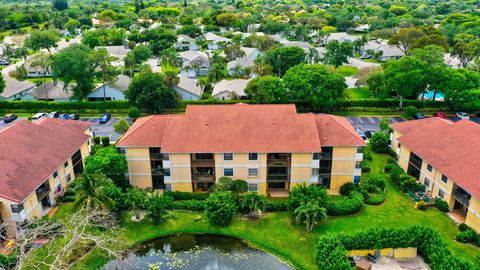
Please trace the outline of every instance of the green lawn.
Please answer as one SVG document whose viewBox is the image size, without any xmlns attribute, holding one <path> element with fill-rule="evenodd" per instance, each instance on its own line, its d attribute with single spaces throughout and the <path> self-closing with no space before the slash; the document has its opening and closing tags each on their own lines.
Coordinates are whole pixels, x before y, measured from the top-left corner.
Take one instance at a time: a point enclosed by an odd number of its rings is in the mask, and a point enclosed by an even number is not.
<svg viewBox="0 0 480 270">
<path fill-rule="evenodd" d="M 367 86 L 362 86 L 364 87 L 354 88 L 348 88 L 344 90 L 344 95 L 345 95 L 347 99 L 354 100 L 370 99 L 372 96 Z"/>
<path fill-rule="evenodd" d="M 363 62 L 374 63 L 382 64 L 383 62 L 380 61 L 375 59 L 362 59 Z"/>
<path fill-rule="evenodd" d="M 135 223 L 126 220 L 122 225 L 123 229 L 118 234 L 119 242 L 128 245 L 171 234 L 184 232 L 193 233 L 210 233 L 227 235 L 244 239 L 251 245 L 267 251 L 289 262 L 299 269 L 316 269 L 314 257 L 315 244 L 318 236 L 326 233 L 345 232 L 352 232 L 374 227 L 390 227 L 414 225 L 419 225 L 431 227 L 439 231 L 444 237 L 454 254 L 480 263 L 477 257 L 480 253 L 480 249 L 469 245 L 458 243 L 453 240 L 457 230 L 455 223 L 443 213 L 434 208 L 424 211 L 416 210 L 412 201 L 390 182 L 387 180 L 386 202 L 381 206 L 365 206 L 361 212 L 355 215 L 339 217 L 329 217 L 327 221 L 316 227 L 313 233 L 306 233 L 303 227 L 292 224 L 289 213 L 270 213 L 260 220 L 255 221 L 245 220 L 237 217 L 230 226 L 223 228 L 209 225 L 203 213 L 176 211 L 171 213 L 175 216 L 159 226 L 146 221 Z M 75 264 L 74 269 L 91 269 L 98 268 L 108 260 L 97 250 L 93 250 L 89 255 Z M 363 175 L 362 180 L 371 175 L 383 175 L 383 167 L 388 156 L 372 153 L 371 172 Z M 68 203 L 62 207 L 57 214 L 57 219 L 70 211 Z M 202 216 L 202 220 L 194 221 L 196 216 Z"/>
<path fill-rule="evenodd" d="M 329 65 L 325 65 L 331 70 L 337 72 L 343 76 L 346 77 L 352 76 L 356 74 L 360 70 L 356 67 L 352 66 L 339 66 L 338 68 L 334 68 L 336 67 Z"/>
</svg>

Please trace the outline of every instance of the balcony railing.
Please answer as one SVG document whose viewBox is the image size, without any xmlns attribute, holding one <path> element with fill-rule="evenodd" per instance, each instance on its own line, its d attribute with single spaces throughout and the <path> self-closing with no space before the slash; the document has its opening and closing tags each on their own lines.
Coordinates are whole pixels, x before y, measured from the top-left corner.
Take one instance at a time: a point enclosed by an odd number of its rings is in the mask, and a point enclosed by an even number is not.
<svg viewBox="0 0 480 270">
<path fill-rule="evenodd" d="M 215 181 L 215 176 L 213 175 L 192 175 L 192 181 L 197 182 L 210 182 Z"/>
<path fill-rule="evenodd" d="M 169 158 L 168 154 L 162 153 L 150 153 L 150 159 L 155 160 L 169 160 Z"/>
<path fill-rule="evenodd" d="M 267 166 L 288 166 L 289 164 L 289 160 L 275 159 L 273 160 L 269 160 Z"/>
<path fill-rule="evenodd" d="M 48 186 L 43 186 L 45 187 L 41 187 L 36 190 L 37 199 L 40 201 L 42 199 L 50 192 L 50 187 Z"/>
<path fill-rule="evenodd" d="M 453 195 L 454 198 L 465 206 L 468 207 L 469 207 L 471 196 L 471 194 L 470 194 L 461 188 L 459 187 L 457 187 L 454 192 Z"/>
<path fill-rule="evenodd" d="M 289 181 L 290 177 L 290 175 L 286 174 L 270 174 L 268 175 L 267 176 L 267 181 Z"/>
<path fill-rule="evenodd" d="M 214 167 L 215 165 L 215 160 L 213 159 L 192 159 L 191 162 L 191 166 L 194 167 Z"/>
</svg>

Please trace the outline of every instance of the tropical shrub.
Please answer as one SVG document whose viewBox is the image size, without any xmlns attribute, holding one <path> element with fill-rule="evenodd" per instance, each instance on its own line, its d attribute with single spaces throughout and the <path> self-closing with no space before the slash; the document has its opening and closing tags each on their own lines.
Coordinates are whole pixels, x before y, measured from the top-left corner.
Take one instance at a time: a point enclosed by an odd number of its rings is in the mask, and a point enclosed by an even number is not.
<svg viewBox="0 0 480 270">
<path fill-rule="evenodd" d="M 405 113 L 409 116 L 413 118 L 415 117 L 415 115 L 418 111 L 418 109 L 414 106 L 407 106 L 405 109 Z"/>
<path fill-rule="evenodd" d="M 449 208 L 448 203 L 444 201 L 439 198 L 436 198 L 435 201 L 435 207 L 439 209 L 442 212 L 449 212 Z"/>
<path fill-rule="evenodd" d="M 110 138 L 107 136 L 103 136 L 105 137 L 101 137 L 102 146 L 105 147 L 111 146 L 110 145 Z"/>
<path fill-rule="evenodd" d="M 476 232 L 472 229 L 467 229 L 467 230 L 459 232 L 455 237 L 455 240 L 459 242 L 466 243 L 475 243 L 478 237 L 479 237 Z"/>
<path fill-rule="evenodd" d="M 98 136 L 94 136 L 93 138 L 93 142 L 95 145 L 99 145 L 101 142 L 101 138 Z"/>
<path fill-rule="evenodd" d="M 209 196 L 211 194 L 207 193 L 194 193 L 190 192 L 172 191 L 166 191 L 164 192 L 165 196 L 173 197 L 173 200 L 206 200 Z"/>
<path fill-rule="evenodd" d="M 382 204 L 385 200 L 385 194 L 384 192 L 380 192 L 378 193 L 372 194 L 368 194 L 368 196 L 366 196 L 365 203 L 365 204 L 372 205 L 378 205 Z"/>
<path fill-rule="evenodd" d="M 299 207 L 294 210 L 295 222 L 298 224 L 305 224 L 307 232 L 311 232 L 316 224 L 327 218 L 326 209 L 319 206 L 318 202 L 314 201 L 310 201 L 306 203 L 302 203 Z"/>
<path fill-rule="evenodd" d="M 248 183 L 244 180 L 238 180 L 238 179 L 233 181 L 232 190 L 232 192 L 237 193 L 244 193 L 248 191 Z"/>
<path fill-rule="evenodd" d="M 288 211 L 288 202 L 287 200 L 273 199 L 268 199 L 266 203 L 266 207 L 265 211 L 273 212 L 284 211 Z"/>
<path fill-rule="evenodd" d="M 133 106 L 128 109 L 128 117 L 134 119 L 138 118 L 140 115 L 140 111 L 137 107 Z"/>
<path fill-rule="evenodd" d="M 146 205 L 146 209 L 147 209 L 149 214 L 152 218 L 154 222 L 161 222 L 164 217 L 167 213 L 167 208 L 170 208 L 173 200 L 171 197 L 167 196 L 163 196 L 158 193 L 155 193 L 147 199 Z"/>
<path fill-rule="evenodd" d="M 368 178 L 362 183 L 362 185 L 369 193 L 373 193 L 377 192 L 377 190 L 383 191 L 384 190 L 386 185 L 384 180 L 383 177 L 379 176 L 372 176 Z"/>
<path fill-rule="evenodd" d="M 303 184 L 295 186 L 290 192 L 288 200 L 288 209 L 293 212 L 297 208 L 303 203 L 307 203 L 311 201 L 315 201 L 318 202 L 319 206 L 322 207 L 326 205 L 329 199 L 325 188 L 319 186 L 313 185 L 308 185 Z"/>
<path fill-rule="evenodd" d="M 460 232 L 466 231 L 466 230 L 470 229 L 470 227 L 464 223 L 462 223 L 458 225 L 458 228 Z"/>
<path fill-rule="evenodd" d="M 338 201 L 329 201 L 326 205 L 328 215 L 337 216 L 354 214 L 359 212 L 362 208 L 364 204 L 364 198 L 362 194 L 358 192 L 354 191 L 350 193 L 349 198 L 344 198 Z"/>
<path fill-rule="evenodd" d="M 172 209 L 184 210 L 195 211 L 204 211 L 206 207 L 206 200 L 179 200 L 177 201 L 173 201 L 171 205 Z"/>
<path fill-rule="evenodd" d="M 251 192 L 244 194 L 240 199 L 240 211 L 252 215 L 265 211 L 265 210 L 267 206 L 267 201 L 266 197 L 255 192 Z"/>
<path fill-rule="evenodd" d="M 347 182 L 341 186 L 339 190 L 340 194 L 344 196 L 348 196 L 355 188 L 355 184 L 352 182 Z"/>
<path fill-rule="evenodd" d="M 379 132 L 375 132 L 372 136 L 369 141 L 369 145 L 370 145 L 373 152 L 378 153 L 387 153 L 389 148 L 389 135 L 385 133 Z"/>
<path fill-rule="evenodd" d="M 206 205 L 205 206 L 207 217 L 210 223 L 214 225 L 227 226 L 232 220 L 238 208 L 235 200 L 231 193 L 222 191 L 212 193 L 206 201 Z"/>
</svg>

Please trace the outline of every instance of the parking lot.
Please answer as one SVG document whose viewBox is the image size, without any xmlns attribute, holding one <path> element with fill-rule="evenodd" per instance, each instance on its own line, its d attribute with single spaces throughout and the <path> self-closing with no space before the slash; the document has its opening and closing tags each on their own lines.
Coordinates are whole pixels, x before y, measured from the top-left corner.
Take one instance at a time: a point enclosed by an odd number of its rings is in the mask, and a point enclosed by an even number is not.
<svg viewBox="0 0 480 270">
<path fill-rule="evenodd" d="M 366 117 L 352 116 L 347 116 L 347 118 L 354 128 L 359 129 L 360 129 L 366 132 L 367 131 L 374 132 L 379 130 L 379 126 L 380 120 L 385 117 L 370 116 Z M 401 117 L 389 117 L 390 124 L 391 123 L 401 122 L 405 121 L 405 119 Z"/>
<path fill-rule="evenodd" d="M 95 136 L 101 136 L 99 137 L 107 136 L 111 138 L 109 139 L 113 142 L 118 140 L 121 134 L 115 132 L 113 126 L 116 122 L 118 122 L 121 118 L 117 117 L 113 117 L 105 124 L 100 124 L 99 122 L 99 118 L 97 117 L 88 118 L 84 117 L 86 118 L 80 118 L 80 121 L 87 121 L 93 123 L 92 127 L 92 131 L 93 131 Z M 0 129 L 2 129 L 14 123 L 23 119 L 28 119 L 25 117 L 20 117 L 14 121 L 10 123 L 5 123 L 3 122 L 3 118 L 0 118 Z M 126 120 L 130 122 L 130 118 L 126 118 Z"/>
</svg>

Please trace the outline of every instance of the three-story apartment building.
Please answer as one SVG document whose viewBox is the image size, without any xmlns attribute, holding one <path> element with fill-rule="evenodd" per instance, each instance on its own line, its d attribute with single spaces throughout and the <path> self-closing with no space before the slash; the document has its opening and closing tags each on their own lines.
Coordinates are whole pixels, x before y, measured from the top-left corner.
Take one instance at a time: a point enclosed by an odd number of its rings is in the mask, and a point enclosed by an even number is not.
<svg viewBox="0 0 480 270">
<path fill-rule="evenodd" d="M 398 154 L 398 164 L 410 175 L 415 177 L 426 186 L 427 191 L 434 197 L 443 199 L 447 202 L 451 211 L 463 222 L 480 232 L 480 125 L 468 120 L 454 122 L 440 118 L 435 117 L 419 120 L 415 120 L 392 124 L 393 131 L 392 136 L 392 149 Z"/>
<path fill-rule="evenodd" d="M 39 218 L 47 214 L 55 204 L 56 198 L 64 193 L 68 184 L 79 174 L 83 172 L 84 161 L 90 152 L 91 123 L 78 121 L 54 119 L 43 119 L 32 123 L 25 120 L 21 120 L 10 126 L 0 130 L 0 222 L 7 224 L 7 230 L 0 233 L 10 237 L 15 237 L 21 235 L 20 225 L 32 218 Z"/>
<path fill-rule="evenodd" d="M 249 105 L 241 103 L 233 105 L 189 105 L 184 115 L 157 115 L 139 118 L 119 141 L 116 146 L 126 151 L 130 184 L 142 188 L 147 188 L 194 192 L 209 190 L 218 179 L 224 176 L 248 181 L 250 191 L 277 196 L 286 195 L 293 186 L 303 183 L 321 185 L 333 191 L 337 191 L 341 185 L 347 182 L 358 182 L 361 174 L 362 148 L 365 144 L 347 120 L 342 117 L 324 114 L 297 114 L 295 105 Z"/>
</svg>

